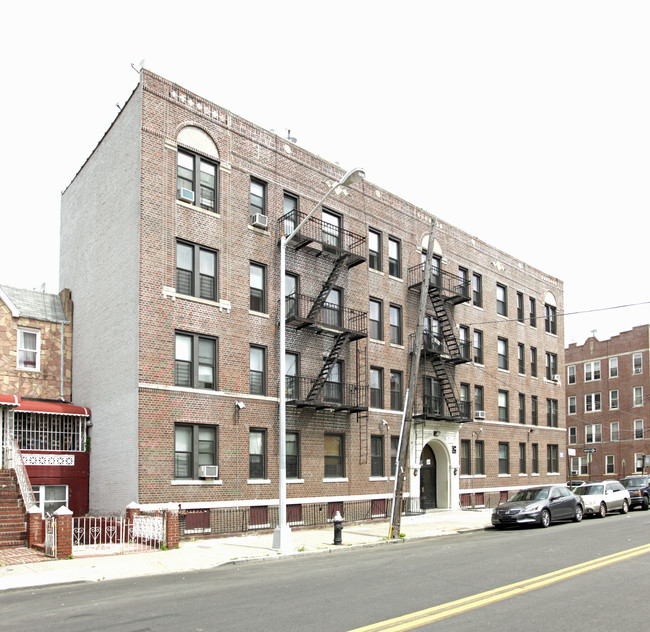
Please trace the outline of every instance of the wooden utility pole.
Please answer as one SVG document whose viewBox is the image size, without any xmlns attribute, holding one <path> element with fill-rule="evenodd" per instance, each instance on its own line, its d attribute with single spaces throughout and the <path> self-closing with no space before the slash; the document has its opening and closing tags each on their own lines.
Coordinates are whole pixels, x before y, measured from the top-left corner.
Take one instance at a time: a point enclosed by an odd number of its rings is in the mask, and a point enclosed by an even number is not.
<svg viewBox="0 0 650 632">
<path fill-rule="evenodd" d="M 433 217 L 427 248 L 424 270 L 422 280 L 417 324 L 409 377 L 404 410 L 405 414 L 400 443 L 400 447 L 395 475 L 395 489 L 391 525 L 389 531 L 389 539 L 397 539 L 400 533 L 402 501 L 405 481 L 408 474 L 408 458 L 410 434 L 413 412 L 413 405 L 419 374 L 420 359 L 423 342 L 424 328 L 424 321 L 426 313 L 434 246 L 436 221 Z"/>
</svg>

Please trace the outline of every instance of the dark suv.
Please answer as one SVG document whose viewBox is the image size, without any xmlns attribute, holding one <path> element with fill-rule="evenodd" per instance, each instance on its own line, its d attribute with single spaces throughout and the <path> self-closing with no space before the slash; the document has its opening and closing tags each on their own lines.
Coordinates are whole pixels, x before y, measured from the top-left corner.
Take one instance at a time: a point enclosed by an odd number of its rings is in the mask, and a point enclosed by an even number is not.
<svg viewBox="0 0 650 632">
<path fill-rule="evenodd" d="M 640 506 L 642 510 L 647 511 L 650 505 L 650 475 L 637 474 L 626 477 L 619 481 L 629 491 L 630 497 L 630 508 L 636 507 Z"/>
</svg>

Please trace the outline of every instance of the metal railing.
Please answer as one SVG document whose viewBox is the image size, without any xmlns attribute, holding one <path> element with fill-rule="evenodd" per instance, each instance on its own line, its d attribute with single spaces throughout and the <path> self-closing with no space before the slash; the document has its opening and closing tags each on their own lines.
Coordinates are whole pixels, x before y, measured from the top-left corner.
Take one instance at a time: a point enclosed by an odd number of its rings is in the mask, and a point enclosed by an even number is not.
<svg viewBox="0 0 650 632">
<path fill-rule="evenodd" d="M 309 403 L 316 404 L 322 404 L 328 407 L 346 409 L 366 408 L 368 404 L 368 386 L 351 383 L 347 383 L 326 381 L 320 393 L 314 399 L 306 400 L 316 380 L 315 378 L 308 378 L 291 376 L 287 378 L 286 384 L 288 401 L 296 404 L 309 405 Z"/>
<path fill-rule="evenodd" d="M 461 279 L 458 276 L 443 270 L 432 270 L 430 276 L 429 284 L 438 288 L 443 296 L 458 301 L 465 301 L 470 299 L 470 281 Z M 407 275 L 407 283 L 410 288 L 420 285 L 424 279 L 424 274 L 425 262 L 408 268 Z"/>
<path fill-rule="evenodd" d="M 367 335 L 367 312 L 349 308 L 342 307 L 338 305 L 325 302 L 315 315 L 309 316 L 316 298 L 301 294 L 297 295 L 293 294 L 286 298 L 286 316 L 288 321 L 296 320 L 317 323 L 338 330 L 349 331 L 363 336 Z"/>
<path fill-rule="evenodd" d="M 17 441 L 10 441 L 7 447 L 8 464 L 15 471 L 25 508 L 28 510 L 36 504 L 30 480 L 23 461 Z"/>
<path fill-rule="evenodd" d="M 159 550 L 165 539 L 165 517 L 161 515 L 149 515 L 142 514 L 134 516 L 131 520 L 120 516 L 98 517 L 73 517 L 73 554 L 120 554 Z"/>
<path fill-rule="evenodd" d="M 14 435 L 21 450 L 66 451 L 86 451 L 86 418 L 79 416 L 55 415 L 43 413 L 36 413 L 16 412 L 14 419 Z"/>
</svg>

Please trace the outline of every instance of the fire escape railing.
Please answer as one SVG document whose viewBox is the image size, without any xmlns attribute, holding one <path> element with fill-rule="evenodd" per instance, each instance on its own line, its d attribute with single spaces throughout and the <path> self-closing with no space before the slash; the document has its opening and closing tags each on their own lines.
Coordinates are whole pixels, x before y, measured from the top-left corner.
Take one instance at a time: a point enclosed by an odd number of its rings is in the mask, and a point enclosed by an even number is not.
<svg viewBox="0 0 650 632">
<path fill-rule="evenodd" d="M 451 302 L 455 304 L 468 301 L 470 300 L 470 281 L 461 279 L 457 276 L 444 270 L 431 271 L 430 280 L 430 287 L 437 287 L 443 299 Z M 415 266 L 410 267 L 407 272 L 407 282 L 409 288 L 414 288 L 422 283 L 424 276 L 424 262 Z"/>
<path fill-rule="evenodd" d="M 303 294 L 292 294 L 286 298 L 286 322 L 299 328 L 316 325 L 336 331 L 345 331 L 352 334 L 352 340 L 367 336 L 368 332 L 367 321 L 367 312 L 344 307 L 324 301 L 321 308 L 314 310 L 317 299 Z"/>
<path fill-rule="evenodd" d="M 318 378 L 309 378 L 294 376 L 287 376 L 285 380 L 287 403 L 299 407 L 308 406 L 318 408 L 328 408 L 353 411 L 365 409 L 368 405 L 368 386 L 350 383 L 326 381 L 315 398 L 310 398 L 310 394 L 313 390 Z"/>
</svg>

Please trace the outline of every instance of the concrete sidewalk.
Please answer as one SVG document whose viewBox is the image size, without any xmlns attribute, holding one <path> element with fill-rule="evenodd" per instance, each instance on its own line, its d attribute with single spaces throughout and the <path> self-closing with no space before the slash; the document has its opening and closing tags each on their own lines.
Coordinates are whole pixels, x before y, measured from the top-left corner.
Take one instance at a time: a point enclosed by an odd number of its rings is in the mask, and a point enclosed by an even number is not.
<svg viewBox="0 0 650 632">
<path fill-rule="evenodd" d="M 65 560 L 49 560 L 0 567 L 0 590 L 79 582 L 92 582 L 123 578 L 132 578 L 167 573 L 185 572 L 216 567 L 228 563 L 269 560 L 294 555 L 340 551 L 354 547 L 396 543 L 401 540 L 387 541 L 389 521 L 344 524 L 341 545 L 333 545 L 333 527 L 292 529 L 293 552 L 282 554 L 272 548 L 273 533 L 256 533 L 224 538 L 201 539 L 182 541 L 178 549 L 125 555 L 95 555 Z M 491 510 L 432 510 L 422 515 L 402 517 L 401 528 L 405 540 L 451 534 L 484 529 L 490 525 Z"/>
</svg>

